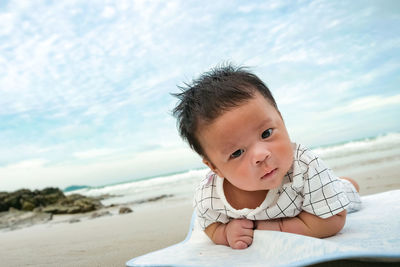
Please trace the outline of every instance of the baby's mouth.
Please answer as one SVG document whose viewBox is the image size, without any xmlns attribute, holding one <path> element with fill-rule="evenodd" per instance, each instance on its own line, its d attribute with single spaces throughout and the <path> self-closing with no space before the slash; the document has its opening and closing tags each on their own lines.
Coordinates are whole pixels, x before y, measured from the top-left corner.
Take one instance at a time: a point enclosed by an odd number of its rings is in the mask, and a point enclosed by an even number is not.
<svg viewBox="0 0 400 267">
<path fill-rule="evenodd" d="M 276 172 L 277 168 L 273 169 L 269 171 L 268 171 L 260 178 L 263 179 L 268 179 L 270 177 Z"/>
</svg>

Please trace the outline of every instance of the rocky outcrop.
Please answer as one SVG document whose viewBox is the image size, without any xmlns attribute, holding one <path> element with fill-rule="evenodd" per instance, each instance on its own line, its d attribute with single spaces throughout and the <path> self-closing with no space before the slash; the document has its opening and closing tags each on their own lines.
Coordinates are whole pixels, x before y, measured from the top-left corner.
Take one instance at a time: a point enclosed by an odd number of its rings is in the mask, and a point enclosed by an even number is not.
<svg viewBox="0 0 400 267">
<path fill-rule="evenodd" d="M 65 196 L 61 190 L 57 188 L 46 188 L 42 190 L 31 191 L 27 189 L 22 189 L 11 193 L 3 192 L 0 193 L 0 211 L 7 211 L 11 208 L 14 208 L 18 210 L 28 211 L 32 211 L 37 207 L 44 207 L 53 204 L 57 202 L 61 199 L 65 198 Z"/>
<path fill-rule="evenodd" d="M 51 220 L 53 215 L 52 214 L 40 212 L 22 211 L 13 208 L 9 208 L 9 212 L 0 212 L 0 229 L 4 228 L 8 228 L 12 230 L 27 226 L 33 225 L 39 223 L 44 223 Z"/>
<path fill-rule="evenodd" d="M 107 211 L 93 212 L 90 216 L 90 218 L 93 219 L 105 216 L 112 216 L 112 213 L 106 210 Z"/>
<path fill-rule="evenodd" d="M 102 207 L 102 205 L 99 199 L 84 196 L 77 194 L 73 194 L 66 196 L 64 194 L 59 188 L 46 188 L 45 189 L 32 191 L 27 189 L 22 189 L 11 193 L 5 192 L 0 192 L 0 211 L 7 211 L 11 208 L 23 211 L 42 211 L 46 213 L 57 214 L 70 214 L 87 212 L 96 210 Z"/>
<path fill-rule="evenodd" d="M 46 207 L 42 209 L 43 212 L 55 214 L 69 214 L 82 213 L 96 210 L 102 207 L 101 203 L 98 199 L 87 197 L 77 194 L 72 194 L 60 200 L 56 203 L 52 205 Z"/>
<path fill-rule="evenodd" d="M 119 214 L 124 214 L 133 212 L 132 209 L 131 209 L 128 207 L 120 207 L 119 212 Z"/>
</svg>

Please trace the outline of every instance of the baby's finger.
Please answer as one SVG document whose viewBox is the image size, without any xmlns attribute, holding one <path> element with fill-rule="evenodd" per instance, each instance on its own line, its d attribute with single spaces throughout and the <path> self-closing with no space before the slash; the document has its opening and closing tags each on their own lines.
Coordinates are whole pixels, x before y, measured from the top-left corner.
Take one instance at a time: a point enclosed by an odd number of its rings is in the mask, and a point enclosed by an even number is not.
<svg viewBox="0 0 400 267">
<path fill-rule="evenodd" d="M 254 227 L 254 222 L 250 220 L 244 219 L 242 220 L 241 221 L 241 226 L 244 228 L 249 229 L 253 229 Z"/>
<path fill-rule="evenodd" d="M 253 237 L 251 236 L 241 236 L 240 239 L 242 241 L 245 243 L 246 243 L 247 246 L 250 246 L 251 245 L 253 241 Z"/>
<path fill-rule="evenodd" d="M 232 243 L 231 247 L 234 249 L 244 249 L 248 247 L 249 245 L 245 242 L 241 240 L 236 241 L 233 245 Z"/>
<path fill-rule="evenodd" d="M 253 237 L 254 233 L 254 230 L 253 229 L 249 229 L 243 228 L 240 233 L 240 236 L 246 236 Z"/>
</svg>

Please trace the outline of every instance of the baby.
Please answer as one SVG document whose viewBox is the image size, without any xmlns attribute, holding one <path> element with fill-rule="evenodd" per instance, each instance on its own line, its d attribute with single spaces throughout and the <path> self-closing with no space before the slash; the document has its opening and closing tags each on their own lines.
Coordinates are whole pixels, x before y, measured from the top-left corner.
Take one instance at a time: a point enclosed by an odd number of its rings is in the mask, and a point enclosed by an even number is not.
<svg viewBox="0 0 400 267">
<path fill-rule="evenodd" d="M 346 210 L 352 211 L 360 209 L 361 203 L 358 193 L 358 184 L 350 178 L 339 178 L 314 154 L 302 145 L 291 142 L 282 117 L 271 93 L 265 84 L 255 75 L 244 69 L 229 65 L 214 69 L 203 75 L 176 95 L 180 101 L 172 113 L 177 117 L 180 134 L 203 159 L 203 161 L 211 170 L 196 191 L 194 203 L 199 222 L 205 232 L 214 243 L 230 246 L 235 249 L 244 249 L 252 244 L 254 230 L 274 230 L 322 238 L 334 235 L 344 227 L 346 216 Z"/>
</svg>

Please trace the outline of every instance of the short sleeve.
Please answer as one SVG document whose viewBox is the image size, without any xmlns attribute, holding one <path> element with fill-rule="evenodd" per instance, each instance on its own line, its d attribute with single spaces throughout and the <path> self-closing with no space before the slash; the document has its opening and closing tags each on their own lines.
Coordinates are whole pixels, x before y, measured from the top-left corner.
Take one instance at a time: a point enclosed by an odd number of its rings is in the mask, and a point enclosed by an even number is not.
<svg viewBox="0 0 400 267">
<path fill-rule="evenodd" d="M 230 219 L 227 215 L 226 209 L 218 195 L 216 191 L 216 185 L 215 176 L 209 176 L 214 174 L 208 174 L 207 177 L 200 185 L 196 190 L 193 204 L 196 212 L 197 218 L 199 224 L 203 230 L 213 223 L 218 222 L 224 223 L 228 223 Z"/>
<path fill-rule="evenodd" d="M 303 210 L 322 218 L 328 218 L 344 210 L 349 204 L 349 200 L 345 192 L 341 179 L 334 174 L 333 171 L 328 168 L 323 161 L 313 154 L 308 151 L 308 157 L 307 170 L 304 176 L 304 184 L 303 193 L 304 195 Z"/>
</svg>

